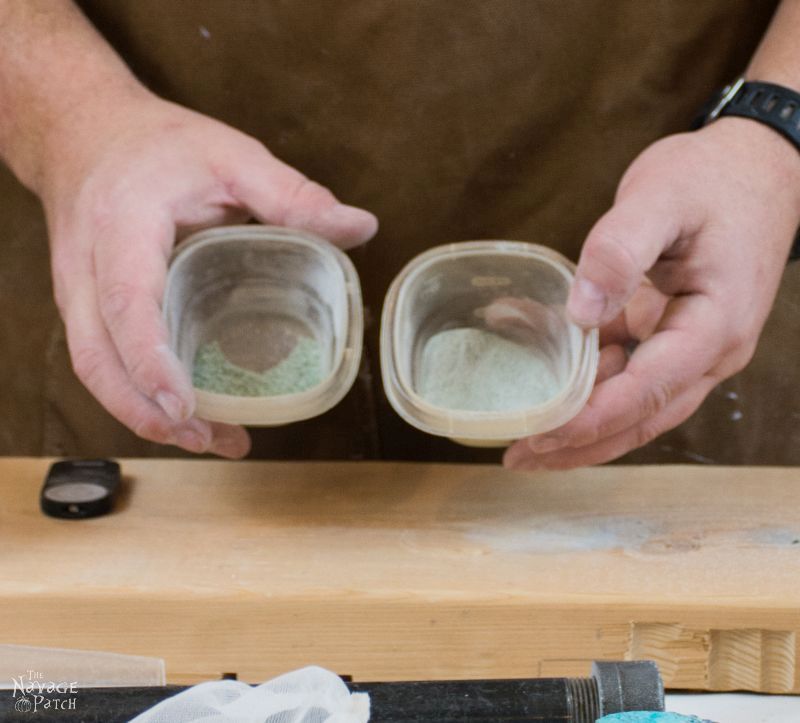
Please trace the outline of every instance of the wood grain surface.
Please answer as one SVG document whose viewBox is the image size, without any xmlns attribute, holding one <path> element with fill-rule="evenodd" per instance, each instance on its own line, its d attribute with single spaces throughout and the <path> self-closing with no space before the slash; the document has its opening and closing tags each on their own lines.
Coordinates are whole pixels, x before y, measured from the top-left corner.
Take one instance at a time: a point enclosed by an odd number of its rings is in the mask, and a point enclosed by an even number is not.
<svg viewBox="0 0 800 723">
<path fill-rule="evenodd" d="M 594 468 L 566 473 L 510 473 L 495 467 L 377 463 L 289 463 L 123 460 L 124 490 L 114 514 L 93 520 L 67 521 L 44 517 L 38 509 L 38 493 L 50 460 L 0 458 L 0 642 L 100 650 L 165 658 L 168 682 L 188 683 L 232 672 L 253 683 L 303 665 L 318 664 L 360 680 L 389 680 L 584 675 L 592 659 L 652 658 L 658 662 L 668 686 L 695 689 L 800 692 L 797 664 L 800 627 L 800 472 L 796 469 L 675 466 Z"/>
</svg>

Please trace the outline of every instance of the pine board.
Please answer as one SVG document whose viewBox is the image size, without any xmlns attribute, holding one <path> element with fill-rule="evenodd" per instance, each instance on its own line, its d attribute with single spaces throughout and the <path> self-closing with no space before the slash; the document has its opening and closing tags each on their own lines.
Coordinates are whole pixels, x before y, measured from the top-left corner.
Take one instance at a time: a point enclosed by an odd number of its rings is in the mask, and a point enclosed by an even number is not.
<svg viewBox="0 0 800 723">
<path fill-rule="evenodd" d="M 190 683 L 232 671 L 252 683 L 313 662 L 361 680 L 390 680 L 585 675 L 592 659 L 652 658 L 658 661 L 668 687 L 800 693 L 797 665 L 800 627 L 800 473 L 797 469 L 689 466 L 603 467 L 564 473 L 511 474 L 496 467 L 383 463 L 297 463 L 123 460 L 124 492 L 115 514 L 93 520 L 65 521 L 46 518 L 38 511 L 38 493 L 49 459 L 0 458 L 0 526 L 4 550 L 0 558 L 0 641 L 20 644 L 103 650 L 164 658 L 170 683 Z"/>
</svg>

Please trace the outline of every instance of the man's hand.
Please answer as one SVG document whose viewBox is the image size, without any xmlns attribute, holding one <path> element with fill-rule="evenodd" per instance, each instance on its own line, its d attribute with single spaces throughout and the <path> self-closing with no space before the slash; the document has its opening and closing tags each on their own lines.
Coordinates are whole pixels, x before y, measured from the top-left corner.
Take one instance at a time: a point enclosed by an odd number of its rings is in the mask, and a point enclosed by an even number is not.
<svg viewBox="0 0 800 723">
<path fill-rule="evenodd" d="M 196 229 L 255 217 L 259 221 L 314 231 L 342 247 L 364 242 L 376 232 L 377 221 L 370 213 L 338 203 L 331 193 L 273 157 L 259 142 L 223 124 L 153 96 L 138 81 L 70 0 L 0 0 L 0 154 L 22 182 L 42 198 L 50 231 L 55 297 L 66 326 L 69 349 L 77 375 L 111 414 L 143 438 L 236 458 L 247 453 L 250 442 L 244 429 L 193 419 L 194 395 L 188 375 L 169 348 L 160 310 L 168 257 L 176 239 Z"/>
<path fill-rule="evenodd" d="M 723 118 L 697 132 L 669 137 L 648 148 L 631 166 L 621 181 L 613 208 L 594 226 L 584 245 L 568 303 L 568 313 L 583 327 L 601 326 L 601 355 L 597 384 L 584 410 L 558 430 L 518 441 L 507 450 L 503 463 L 513 469 L 563 469 L 606 462 L 648 442 L 690 417 L 713 387 L 748 364 L 774 299 L 800 217 L 800 159 L 796 150 L 773 130 L 747 119 Z"/>
<path fill-rule="evenodd" d="M 378 225 L 372 214 L 338 203 L 332 193 L 276 159 L 257 141 L 223 124 L 142 92 L 129 94 L 116 107 L 106 107 L 95 124 L 80 120 L 71 125 L 72 139 L 62 139 L 58 159 L 48 159 L 40 188 L 50 229 L 55 297 L 66 326 L 69 349 L 76 374 L 108 411 L 138 435 L 157 442 L 174 444 L 194 452 L 209 451 L 234 458 L 246 454 L 250 443 L 244 429 L 193 419 L 194 397 L 189 377 L 170 349 L 160 311 L 168 259 L 175 239 L 201 227 L 244 221 L 252 216 L 263 222 L 312 230 L 344 248 L 363 242 L 374 234 Z"/>
</svg>

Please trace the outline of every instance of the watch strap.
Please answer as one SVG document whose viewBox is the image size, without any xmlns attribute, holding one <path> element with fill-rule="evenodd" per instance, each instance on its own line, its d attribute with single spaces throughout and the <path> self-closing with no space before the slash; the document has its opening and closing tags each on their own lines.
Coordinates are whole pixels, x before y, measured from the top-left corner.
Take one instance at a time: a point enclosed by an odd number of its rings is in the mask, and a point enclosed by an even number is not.
<svg viewBox="0 0 800 723">
<path fill-rule="evenodd" d="M 703 108 L 691 127 L 697 129 L 721 116 L 735 116 L 744 117 L 759 121 L 771 127 L 786 137 L 800 152 L 800 93 L 776 84 L 761 82 L 749 82 L 741 78 L 727 86 Z"/>
</svg>

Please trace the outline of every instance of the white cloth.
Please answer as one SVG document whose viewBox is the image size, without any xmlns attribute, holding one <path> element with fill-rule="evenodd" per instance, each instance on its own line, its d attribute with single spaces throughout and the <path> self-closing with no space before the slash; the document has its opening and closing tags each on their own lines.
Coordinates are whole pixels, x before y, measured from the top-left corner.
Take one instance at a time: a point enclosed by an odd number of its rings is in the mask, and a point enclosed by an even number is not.
<svg viewBox="0 0 800 723">
<path fill-rule="evenodd" d="M 288 673 L 256 687 L 230 680 L 206 682 L 192 687 L 160 703 L 136 717 L 131 723 L 365 723 L 369 720 L 369 696 L 364 693 L 351 694 L 342 680 L 335 674 L 322 668 L 312 666 Z"/>
</svg>

